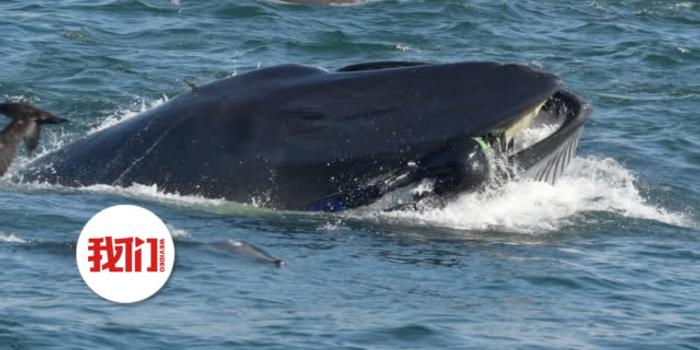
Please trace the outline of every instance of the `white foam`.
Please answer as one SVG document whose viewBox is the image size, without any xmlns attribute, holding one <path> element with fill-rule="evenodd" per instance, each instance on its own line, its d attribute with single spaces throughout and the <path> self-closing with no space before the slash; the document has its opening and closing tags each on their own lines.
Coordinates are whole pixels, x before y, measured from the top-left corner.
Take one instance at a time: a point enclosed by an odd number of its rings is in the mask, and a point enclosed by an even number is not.
<svg viewBox="0 0 700 350">
<path fill-rule="evenodd" d="M 101 184 L 79 187 L 69 187 L 42 182 L 21 183 L 17 183 L 2 178 L 0 181 L 3 187 L 12 189 L 18 191 L 48 191 L 62 193 L 85 193 L 104 194 L 138 200 L 161 203 L 169 206 L 200 209 L 218 213 L 233 213 L 270 212 L 271 209 L 257 208 L 249 204 L 238 203 L 229 201 L 222 198 L 208 198 L 197 195 L 182 195 L 178 193 L 167 192 L 161 189 L 156 184 L 152 185 L 134 184 L 128 187 L 124 187 Z M 188 233 L 182 232 L 184 238 Z"/>
<path fill-rule="evenodd" d="M 188 240 L 192 238 L 191 234 L 187 231 L 183 229 L 178 228 L 168 224 L 166 224 L 173 238 L 177 240 Z"/>
<path fill-rule="evenodd" d="M 672 8 L 678 10 L 689 10 L 694 8 L 695 4 L 693 2 L 687 1 L 689 2 L 679 2 L 673 5 Z"/>
<path fill-rule="evenodd" d="M 594 212 L 608 212 L 628 218 L 652 220 L 681 227 L 697 227 L 696 223 L 690 218 L 690 213 L 672 212 L 651 203 L 641 195 L 634 174 L 613 159 L 592 157 L 578 158 L 573 159 L 569 167 L 555 185 L 529 180 L 517 179 L 482 192 L 463 194 L 443 208 L 419 212 L 410 210 L 387 212 L 369 208 L 353 210 L 341 214 L 339 218 L 353 218 L 376 221 L 391 221 L 400 220 L 402 224 L 443 227 L 468 231 L 497 231 L 533 234 L 550 232 L 567 226 L 585 224 L 588 219 L 580 214 Z M 8 184 L 9 186 L 26 187 L 30 190 L 43 190 L 98 193 L 122 196 L 134 199 L 158 202 L 170 206 L 183 207 L 231 215 L 271 215 L 276 211 L 229 201 L 222 198 L 214 199 L 197 196 L 164 192 L 155 185 L 150 186 L 137 184 L 127 187 L 118 187 L 106 185 L 96 185 L 78 188 L 68 188 L 54 185 L 33 183 L 35 184 Z M 173 235 L 186 239 L 190 234 L 183 230 L 174 230 Z M 332 230 L 341 227 L 336 223 L 330 223 L 325 229 Z M 5 235 L 5 240 L 19 238 Z"/>
<path fill-rule="evenodd" d="M 553 231 L 580 222 L 576 219 L 584 219 L 580 214 L 588 212 L 610 212 L 624 217 L 653 220 L 672 225 L 688 227 L 695 225 L 687 214 L 670 212 L 662 208 L 649 203 L 641 194 L 635 183 L 636 179 L 634 175 L 615 160 L 608 158 L 587 157 L 574 159 L 565 173 L 555 185 L 527 180 L 515 180 L 480 193 L 463 194 L 444 208 L 418 212 L 409 210 L 393 212 L 350 212 L 349 215 L 381 220 L 388 219 L 399 219 L 421 225 L 447 227 L 460 230 L 479 231 L 492 230 L 534 234 Z"/>
<path fill-rule="evenodd" d="M 611 12 L 611 10 L 603 4 L 597 1 L 594 1 L 589 4 L 593 9 L 594 9 L 605 12 Z"/>
<path fill-rule="evenodd" d="M 402 52 L 407 52 L 412 49 L 411 48 L 409 45 L 401 43 L 399 43 L 395 45 L 395 49 Z"/>
<path fill-rule="evenodd" d="M 181 195 L 178 193 L 169 193 L 159 189 L 157 185 L 150 185 L 134 184 L 127 187 L 120 187 L 108 185 L 94 185 L 77 188 L 76 190 L 81 192 L 102 193 L 116 195 L 136 199 L 155 201 L 173 205 L 189 207 L 211 208 L 234 207 L 242 207 L 247 205 L 230 202 L 222 198 L 206 198 L 201 196 L 187 195 Z M 53 185 L 45 185 L 50 187 Z"/>
<path fill-rule="evenodd" d="M 336 218 L 336 219 L 329 221 L 328 221 L 317 227 L 317 231 L 338 231 L 343 230 L 348 228 L 344 226 L 343 220 L 340 218 Z"/>
<path fill-rule="evenodd" d="M 13 234 L 9 234 L 9 235 L 1 231 L 0 232 L 0 242 L 7 243 L 27 243 L 27 241 Z"/>
</svg>

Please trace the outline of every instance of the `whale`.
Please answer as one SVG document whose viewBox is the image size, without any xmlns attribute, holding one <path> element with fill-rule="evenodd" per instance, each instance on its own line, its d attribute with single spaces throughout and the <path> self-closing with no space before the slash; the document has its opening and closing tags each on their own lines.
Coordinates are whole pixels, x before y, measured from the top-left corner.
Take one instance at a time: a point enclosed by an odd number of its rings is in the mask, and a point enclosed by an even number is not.
<svg viewBox="0 0 700 350">
<path fill-rule="evenodd" d="M 591 112 L 590 105 L 561 87 L 562 81 L 554 74 L 525 65 L 488 62 L 435 63 L 384 61 L 355 64 L 334 70 L 291 64 L 262 68 L 196 87 L 121 123 L 86 136 L 40 158 L 14 172 L 12 181 L 45 183 L 77 187 L 103 184 L 128 187 L 134 184 L 155 185 L 162 192 L 218 198 L 281 210 L 338 211 L 386 202 L 382 209 L 414 207 L 428 203 L 441 203 L 461 193 L 483 189 L 487 185 L 515 175 L 553 183 L 561 175 L 576 152 L 584 125 Z M 532 126 L 553 125 L 552 132 L 524 146 L 518 136 Z"/>
</svg>

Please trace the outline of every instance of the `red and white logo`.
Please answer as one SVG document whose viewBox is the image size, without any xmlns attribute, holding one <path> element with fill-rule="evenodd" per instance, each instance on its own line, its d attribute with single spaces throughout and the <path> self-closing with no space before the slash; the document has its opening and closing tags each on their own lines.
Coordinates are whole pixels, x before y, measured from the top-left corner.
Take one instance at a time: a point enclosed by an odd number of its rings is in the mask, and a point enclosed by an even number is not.
<svg viewBox="0 0 700 350">
<path fill-rule="evenodd" d="M 118 205 L 103 210 L 91 218 L 82 230 L 76 248 L 76 261 L 81 275 L 88 287 L 103 298 L 118 303 L 131 303 L 145 300 L 162 288 L 170 276 L 173 267 L 175 255 L 173 240 L 167 227 L 155 214 L 141 207 L 130 205 Z"/>
</svg>

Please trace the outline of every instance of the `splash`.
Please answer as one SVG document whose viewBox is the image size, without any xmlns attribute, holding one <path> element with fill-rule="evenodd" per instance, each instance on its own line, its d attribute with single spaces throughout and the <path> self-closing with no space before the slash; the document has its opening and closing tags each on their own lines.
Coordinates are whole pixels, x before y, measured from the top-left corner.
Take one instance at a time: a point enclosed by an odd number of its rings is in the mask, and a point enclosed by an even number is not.
<svg viewBox="0 0 700 350">
<path fill-rule="evenodd" d="M 41 132 L 41 140 L 39 148 L 35 153 L 31 154 L 26 153 L 23 147 L 8 171 L 7 175 L 0 179 L 0 183 L 7 184 L 14 174 L 30 164 L 35 160 L 55 151 L 79 137 L 90 135 L 118 124 L 130 119 L 150 109 L 155 108 L 167 102 L 169 99 L 165 94 L 161 98 L 148 102 L 143 98 L 139 98 L 139 101 L 128 108 L 118 110 L 94 126 L 84 135 L 77 135 L 67 131 L 63 128 L 43 128 Z M 10 96 L 7 100 L 33 102 L 28 98 L 24 96 Z"/>
<path fill-rule="evenodd" d="M 90 135 L 113 126 L 130 119 L 146 111 L 157 107 L 163 104 L 169 100 L 168 96 L 164 95 L 159 99 L 149 102 L 142 98 L 140 100 L 136 105 L 131 106 L 131 108 L 120 110 L 114 113 L 89 130 L 86 135 Z"/>
<path fill-rule="evenodd" d="M 627 218 L 652 220 L 676 226 L 687 227 L 694 226 L 693 221 L 686 214 L 671 212 L 649 203 L 641 194 L 636 185 L 636 178 L 633 173 L 611 158 L 586 157 L 574 159 L 567 170 L 555 185 L 529 180 L 515 180 L 496 188 L 492 188 L 483 192 L 463 194 L 443 208 L 420 212 L 410 211 L 384 212 L 354 212 L 349 215 L 378 220 L 391 219 L 398 219 L 420 225 L 445 227 L 462 230 L 477 231 L 491 230 L 533 234 L 554 231 L 566 226 L 576 224 L 576 219 L 581 218 L 581 214 L 589 212 L 608 212 Z"/>
<path fill-rule="evenodd" d="M 353 210 L 337 215 L 338 221 L 325 228 L 341 229 L 344 218 L 386 222 L 394 222 L 398 220 L 403 224 L 471 231 L 495 231 L 515 233 L 538 234 L 555 231 L 568 226 L 585 224 L 587 219 L 582 214 L 594 212 L 608 212 L 625 218 L 651 220 L 680 227 L 693 227 L 697 226 L 687 213 L 672 212 L 651 203 L 640 193 L 635 175 L 615 160 L 608 158 L 578 157 L 573 159 L 568 169 L 555 185 L 523 179 L 517 179 L 481 192 L 463 194 L 443 208 L 418 212 L 409 210 L 387 212 L 369 208 Z M 222 198 L 215 199 L 199 196 L 165 192 L 156 185 L 135 184 L 128 187 L 119 187 L 107 185 L 95 185 L 77 188 L 70 188 L 49 184 L 34 183 L 30 184 L 7 184 L 11 187 L 20 187 L 30 191 L 43 190 L 105 194 L 159 203 L 168 206 L 205 211 L 227 215 L 277 215 L 286 213 L 242 203 L 232 202 Z M 182 239 L 189 239 L 189 233 L 177 231 L 173 234 Z M 0 234 L 0 241 L 19 238 Z M 302 214 L 317 215 L 313 213 L 297 213 Z"/>
<path fill-rule="evenodd" d="M 39 158 L 60 148 L 71 138 L 71 134 L 66 132 L 64 128 L 50 127 L 43 127 L 40 132 L 41 141 L 37 150 L 33 153 L 28 153 L 25 146 L 21 145 L 17 154 L 6 174 L 0 178 L 0 184 L 7 183 L 16 170 L 23 168 L 34 160 Z M 4 96 L 7 101 L 27 103 L 36 104 L 41 100 L 22 95 L 14 95 L 12 96 Z"/>
<path fill-rule="evenodd" d="M 560 126 L 559 124 L 554 123 L 550 124 L 544 124 L 534 127 L 530 127 L 520 131 L 513 138 L 513 146 L 512 153 L 516 153 L 529 147 L 542 140 L 555 132 Z"/>
</svg>

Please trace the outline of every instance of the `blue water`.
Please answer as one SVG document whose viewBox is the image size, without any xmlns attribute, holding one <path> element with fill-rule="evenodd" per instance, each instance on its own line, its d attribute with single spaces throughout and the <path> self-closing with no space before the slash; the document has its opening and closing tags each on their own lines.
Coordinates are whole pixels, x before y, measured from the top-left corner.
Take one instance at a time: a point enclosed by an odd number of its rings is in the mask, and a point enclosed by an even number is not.
<svg viewBox="0 0 700 350">
<path fill-rule="evenodd" d="M 370 60 L 413 60 L 439 62 L 490 60 L 530 64 L 558 74 L 568 88 L 590 101 L 595 109 L 582 138 L 579 154 L 558 185 L 518 180 L 484 194 L 465 194 L 441 210 L 423 213 L 356 211 L 340 215 L 276 212 L 221 200 L 166 194 L 153 187 L 114 188 L 106 186 L 72 189 L 39 184 L 19 185 L 0 180 L 0 348 L 215 348 L 258 349 L 545 348 L 700 349 L 700 5 L 698 1 L 449 1 L 445 0 L 373 1 L 356 6 L 312 7 L 250 1 L 78 0 L 67 1 L 5 0 L 0 3 L 0 96 L 28 100 L 74 121 L 68 125 L 44 130 L 40 154 L 136 114 L 186 90 L 185 80 L 201 83 L 280 63 L 301 63 L 330 69 Z M 125 203 L 141 205 L 157 213 L 170 226 L 176 238 L 177 260 L 171 280 L 159 294 L 143 303 L 125 306 L 101 300 L 85 286 L 75 265 L 74 246 L 83 224 L 103 207 Z M 287 261 L 284 269 L 235 254 L 224 248 L 230 238 L 247 242 Z M 22 154 L 12 170 L 20 169 L 37 155 Z"/>
</svg>

